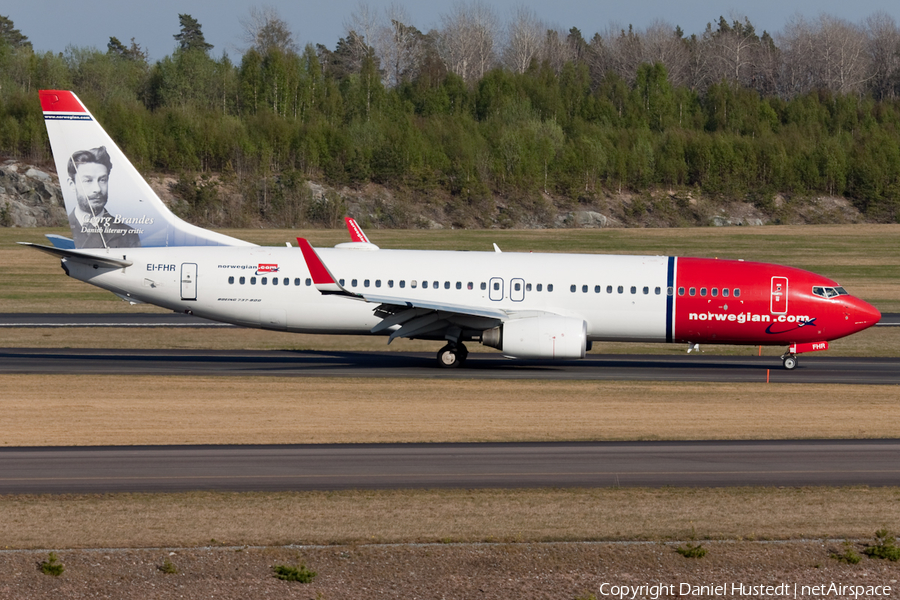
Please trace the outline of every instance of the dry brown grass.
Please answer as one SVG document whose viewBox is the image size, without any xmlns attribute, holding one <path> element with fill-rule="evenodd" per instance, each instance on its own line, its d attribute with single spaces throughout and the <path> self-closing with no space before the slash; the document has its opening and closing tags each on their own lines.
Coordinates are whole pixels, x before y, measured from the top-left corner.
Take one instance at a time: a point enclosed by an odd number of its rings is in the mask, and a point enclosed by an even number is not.
<svg viewBox="0 0 900 600">
<path fill-rule="evenodd" d="M 896 411 L 896 389 L 890 386 L 858 386 L 692 383 L 544 381 L 452 381 L 380 379 L 67 376 L 0 375 L 0 402 L 3 406 L 0 444 L 11 446 L 56 445 L 348 443 L 598 440 L 852 438 L 894 437 L 900 429 L 900 411 Z"/>
<path fill-rule="evenodd" d="M 144 547 L 197 546 L 212 543 L 257 545 L 463 541 L 635 540 L 687 539 L 694 531 L 699 538 L 736 539 L 868 538 L 883 525 L 897 531 L 899 488 L 825 488 L 625 489 L 527 490 L 461 490 L 252 493 L 123 494 L 95 496 L 0 497 L 0 538 L 5 547 L 24 548 Z"/>
</svg>

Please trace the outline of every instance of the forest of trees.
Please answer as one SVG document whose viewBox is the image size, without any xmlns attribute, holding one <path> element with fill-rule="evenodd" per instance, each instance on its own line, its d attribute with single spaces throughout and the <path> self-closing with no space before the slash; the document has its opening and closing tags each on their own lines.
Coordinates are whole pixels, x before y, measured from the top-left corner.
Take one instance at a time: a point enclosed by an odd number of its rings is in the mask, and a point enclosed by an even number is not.
<svg viewBox="0 0 900 600">
<path fill-rule="evenodd" d="M 414 198 L 444 197 L 459 226 L 490 226 L 498 196 L 523 213 L 546 210 L 546 195 L 577 206 L 608 192 L 660 189 L 689 190 L 722 201 L 742 199 L 768 210 L 776 194 L 846 196 L 872 222 L 900 222 L 900 27 L 882 12 L 856 24 L 826 15 L 810 20 L 797 17 L 777 33 L 757 32 L 749 20 L 716 20 L 699 35 L 686 36 L 680 27 L 657 23 L 645 29 L 612 29 L 586 37 L 577 27 L 561 32 L 542 24 L 531 11 L 522 7 L 505 23 L 477 0 L 442 15 L 439 28 L 423 33 L 398 9 L 381 15 L 360 4 L 334 49 L 312 44 L 299 48 L 286 22 L 272 9 L 253 9 L 243 20 L 247 49 L 235 60 L 206 43 L 200 22 L 180 14 L 172 54 L 152 63 L 135 39 L 126 44 L 112 36 L 106 49 L 69 47 L 63 54 L 37 51 L 7 17 L 0 16 L 0 155 L 46 164 L 50 154 L 36 90 L 74 89 L 141 171 L 180 174 L 179 188 L 200 221 L 218 200 L 209 175 L 237 182 L 246 198 L 241 213 L 294 226 L 330 207 L 305 205 L 300 185 L 310 179 L 338 187 L 378 183 Z"/>
</svg>

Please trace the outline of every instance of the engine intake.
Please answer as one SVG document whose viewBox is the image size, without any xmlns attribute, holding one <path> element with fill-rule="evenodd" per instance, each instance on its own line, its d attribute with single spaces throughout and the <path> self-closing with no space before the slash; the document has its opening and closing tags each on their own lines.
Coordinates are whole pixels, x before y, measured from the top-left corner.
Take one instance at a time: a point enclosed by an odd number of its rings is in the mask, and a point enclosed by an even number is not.
<svg viewBox="0 0 900 600">
<path fill-rule="evenodd" d="M 482 344 L 500 350 L 506 355 L 518 358 L 578 359 L 584 358 L 587 347 L 586 322 L 580 319 L 557 316 L 539 316 L 512 320 L 482 333 Z"/>
</svg>

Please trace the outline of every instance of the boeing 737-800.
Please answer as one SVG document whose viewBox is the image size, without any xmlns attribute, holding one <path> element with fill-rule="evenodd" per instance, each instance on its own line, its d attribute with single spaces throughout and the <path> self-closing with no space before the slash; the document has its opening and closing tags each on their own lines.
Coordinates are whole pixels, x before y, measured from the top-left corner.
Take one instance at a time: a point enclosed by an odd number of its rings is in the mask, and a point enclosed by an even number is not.
<svg viewBox="0 0 900 600">
<path fill-rule="evenodd" d="M 52 246 L 31 245 L 59 257 L 67 275 L 110 291 L 131 302 L 142 302 L 241 326 L 302 333 L 384 335 L 389 343 L 397 338 L 440 340 L 446 344 L 438 351 L 438 365 L 455 368 L 467 359 L 466 342 L 479 342 L 514 358 L 582 359 L 594 341 L 622 341 L 772 345 L 788 347 L 782 358 L 787 369 L 796 367 L 796 354 L 827 349 L 829 342 L 877 324 L 881 313 L 828 278 L 797 268 L 754 262 L 679 257 L 522 253 L 477 252 L 378 249 L 350 219 L 351 242 L 315 249 L 301 237 L 297 247 L 263 247 L 188 224 L 171 213 L 72 91 L 40 91 L 40 99 L 74 238 L 51 236 Z"/>
</svg>

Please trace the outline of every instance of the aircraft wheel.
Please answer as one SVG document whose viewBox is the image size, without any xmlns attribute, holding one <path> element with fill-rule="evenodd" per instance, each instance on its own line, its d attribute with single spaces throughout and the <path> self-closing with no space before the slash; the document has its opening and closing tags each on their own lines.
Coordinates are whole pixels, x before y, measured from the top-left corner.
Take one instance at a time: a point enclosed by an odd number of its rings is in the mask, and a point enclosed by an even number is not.
<svg viewBox="0 0 900 600">
<path fill-rule="evenodd" d="M 792 356 L 788 356 L 783 359 L 783 365 L 785 369 L 790 370 L 794 369 L 797 364 L 797 359 Z"/>
<path fill-rule="evenodd" d="M 455 368 L 461 366 L 465 359 L 465 353 L 464 348 L 461 352 L 458 347 L 448 344 L 439 350 L 437 354 L 438 365 L 443 368 Z"/>
</svg>

